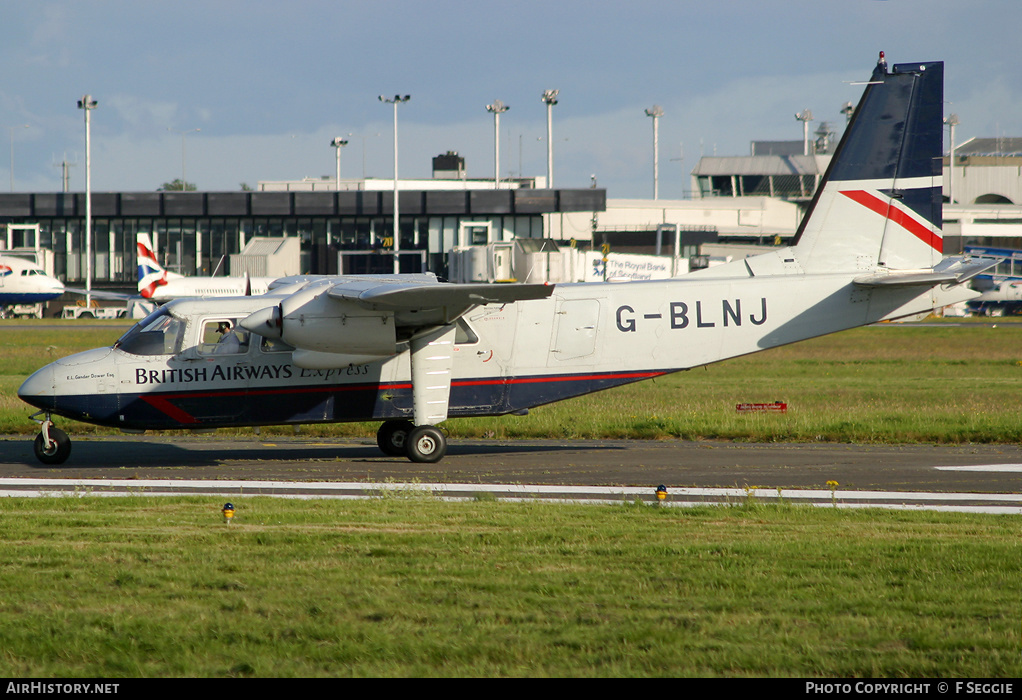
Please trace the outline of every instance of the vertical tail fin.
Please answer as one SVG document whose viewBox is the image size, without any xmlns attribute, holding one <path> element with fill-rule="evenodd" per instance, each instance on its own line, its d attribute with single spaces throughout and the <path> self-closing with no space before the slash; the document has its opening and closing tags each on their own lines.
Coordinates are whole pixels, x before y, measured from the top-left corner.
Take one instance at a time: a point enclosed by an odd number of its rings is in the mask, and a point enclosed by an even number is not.
<svg viewBox="0 0 1022 700">
<path fill-rule="evenodd" d="M 148 233 L 138 233 L 136 241 L 138 268 L 138 291 L 141 296 L 148 299 L 152 297 L 156 288 L 167 284 L 167 272 L 158 262 Z"/>
<path fill-rule="evenodd" d="M 888 71 L 883 52 L 794 241 L 794 255 L 805 272 L 892 269 L 930 269 L 942 259 L 942 198 L 943 62 L 900 64 Z"/>
</svg>

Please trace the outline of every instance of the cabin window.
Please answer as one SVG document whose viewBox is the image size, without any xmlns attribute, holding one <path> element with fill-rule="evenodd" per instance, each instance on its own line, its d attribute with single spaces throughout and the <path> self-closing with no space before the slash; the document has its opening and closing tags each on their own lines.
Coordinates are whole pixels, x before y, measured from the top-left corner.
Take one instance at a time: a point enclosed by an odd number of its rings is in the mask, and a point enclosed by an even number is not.
<svg viewBox="0 0 1022 700">
<path fill-rule="evenodd" d="M 478 343 L 479 339 L 473 330 L 464 319 L 458 319 L 456 326 L 455 345 L 468 345 Z"/>
</svg>

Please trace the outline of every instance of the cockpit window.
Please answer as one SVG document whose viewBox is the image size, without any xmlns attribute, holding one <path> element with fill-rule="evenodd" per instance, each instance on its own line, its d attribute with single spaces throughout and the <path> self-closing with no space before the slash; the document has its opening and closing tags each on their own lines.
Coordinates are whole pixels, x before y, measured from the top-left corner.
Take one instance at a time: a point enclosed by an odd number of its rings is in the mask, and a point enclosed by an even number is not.
<svg viewBox="0 0 1022 700">
<path fill-rule="evenodd" d="M 116 342 L 114 347 L 130 354 L 139 355 L 171 355 L 179 352 L 184 334 L 185 324 L 183 320 L 173 317 L 166 308 L 161 308 L 151 314 L 137 324 Z"/>
</svg>

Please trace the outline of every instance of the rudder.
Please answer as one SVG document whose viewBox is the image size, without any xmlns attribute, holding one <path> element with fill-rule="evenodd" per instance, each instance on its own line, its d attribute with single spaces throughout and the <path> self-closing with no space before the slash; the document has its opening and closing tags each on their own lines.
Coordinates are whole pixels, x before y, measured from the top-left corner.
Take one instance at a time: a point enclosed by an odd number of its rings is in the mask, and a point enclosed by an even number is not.
<svg viewBox="0 0 1022 700">
<path fill-rule="evenodd" d="M 794 254 L 805 272 L 929 269 L 941 261 L 943 248 L 941 228 L 942 210 L 943 62 L 896 64 L 890 72 L 882 55 L 794 241 Z"/>
</svg>

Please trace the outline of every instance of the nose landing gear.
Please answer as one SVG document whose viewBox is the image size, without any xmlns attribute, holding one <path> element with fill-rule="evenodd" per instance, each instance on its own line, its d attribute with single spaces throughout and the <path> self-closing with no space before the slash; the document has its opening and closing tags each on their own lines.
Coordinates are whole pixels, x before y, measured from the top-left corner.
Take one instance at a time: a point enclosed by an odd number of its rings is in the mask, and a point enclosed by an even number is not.
<svg viewBox="0 0 1022 700">
<path fill-rule="evenodd" d="M 34 453 L 37 459 L 44 464 L 55 465 L 64 463 L 68 458 L 71 452 L 71 442 L 69 436 L 63 431 L 54 426 L 49 414 L 45 414 L 45 419 L 39 420 L 35 417 L 41 414 L 36 413 L 31 418 L 40 424 L 41 428 L 40 434 L 36 438 L 33 445 Z"/>
</svg>

